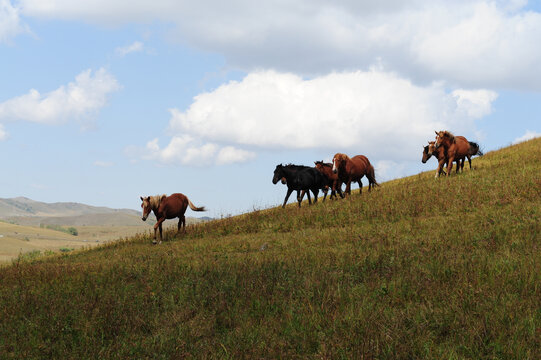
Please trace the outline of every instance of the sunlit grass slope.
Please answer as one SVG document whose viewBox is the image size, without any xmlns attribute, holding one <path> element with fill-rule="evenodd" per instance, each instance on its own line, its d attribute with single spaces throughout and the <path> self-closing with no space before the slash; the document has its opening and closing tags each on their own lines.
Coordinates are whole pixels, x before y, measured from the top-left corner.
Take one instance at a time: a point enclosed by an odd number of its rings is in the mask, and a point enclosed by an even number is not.
<svg viewBox="0 0 541 360">
<path fill-rule="evenodd" d="M 314 206 L 276 208 L 189 227 L 187 235 L 178 237 L 169 232 L 169 241 L 153 247 L 147 234 L 90 250 L 38 260 L 16 262 L 11 266 L 0 269 L 0 358 L 230 358 L 325 358 L 536 359 L 541 358 L 541 138 L 490 153 L 473 161 L 475 170 L 447 178 L 433 179 L 434 171 L 383 184 L 370 194 L 354 191 L 351 199 L 320 203 Z"/>
</svg>

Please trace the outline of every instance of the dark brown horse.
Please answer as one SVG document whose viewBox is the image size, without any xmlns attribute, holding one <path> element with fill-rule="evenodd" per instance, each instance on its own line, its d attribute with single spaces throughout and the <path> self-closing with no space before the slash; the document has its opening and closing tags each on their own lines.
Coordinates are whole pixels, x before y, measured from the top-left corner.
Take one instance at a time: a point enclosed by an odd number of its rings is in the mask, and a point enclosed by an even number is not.
<svg viewBox="0 0 541 360">
<path fill-rule="evenodd" d="M 376 182 L 374 169 L 365 155 L 358 155 L 350 158 L 346 155 L 338 152 L 333 158 L 332 162 L 333 166 L 332 171 L 338 175 L 339 181 L 346 184 L 345 194 L 351 194 L 351 182 L 358 182 L 361 195 L 362 193 L 362 186 L 361 178 L 366 175 L 369 181 L 369 190 L 370 192 L 373 186 L 380 185 Z"/>
<path fill-rule="evenodd" d="M 327 180 L 327 186 L 331 188 L 331 192 L 330 199 L 336 198 L 336 192 L 338 191 L 339 195 L 343 198 L 344 196 L 341 190 L 341 183 L 339 179 L 337 174 L 332 171 L 332 163 L 325 163 L 322 161 L 315 161 L 315 168 L 321 172 L 322 174 L 326 176 Z M 325 201 L 328 192 L 324 189 L 324 197 L 323 201 Z"/>
<path fill-rule="evenodd" d="M 323 174 L 314 168 L 300 165 L 295 165 L 291 164 L 285 165 L 280 164 L 275 167 L 272 183 L 275 184 L 279 181 L 287 185 L 288 190 L 282 206 L 284 208 L 291 193 L 295 190 L 297 190 L 297 196 L 298 206 L 301 207 L 302 198 L 306 192 L 309 202 L 311 205 L 310 192 L 311 190 L 314 195 L 314 203 L 317 202 L 317 198 L 319 189 L 325 189 L 327 180 Z"/>
<path fill-rule="evenodd" d="M 141 207 L 143 208 L 142 220 L 145 221 L 152 210 L 156 217 L 157 221 L 154 227 L 154 243 L 156 243 L 156 232 L 159 227 L 160 239 L 160 244 L 162 240 L 162 223 L 167 219 L 179 218 L 177 229 L 179 232 L 182 224 L 184 233 L 186 223 L 185 216 L 185 212 L 188 206 L 194 211 L 206 211 L 205 207 L 196 207 L 191 202 L 184 194 L 179 193 L 175 193 L 169 196 L 163 195 L 140 197 L 142 201 Z"/>
<path fill-rule="evenodd" d="M 441 131 L 436 133 L 435 149 L 443 147 L 447 156 L 447 176 L 450 176 L 452 168 L 452 164 L 455 159 L 461 159 L 468 158 L 470 168 L 471 170 L 471 157 L 474 155 L 482 155 L 478 144 L 468 142 L 466 138 L 462 136 L 454 136 L 450 131 Z M 461 169 L 463 170 L 464 162 L 465 160 L 462 161 Z M 457 173 L 458 171 L 458 164 L 457 166 Z"/>
</svg>

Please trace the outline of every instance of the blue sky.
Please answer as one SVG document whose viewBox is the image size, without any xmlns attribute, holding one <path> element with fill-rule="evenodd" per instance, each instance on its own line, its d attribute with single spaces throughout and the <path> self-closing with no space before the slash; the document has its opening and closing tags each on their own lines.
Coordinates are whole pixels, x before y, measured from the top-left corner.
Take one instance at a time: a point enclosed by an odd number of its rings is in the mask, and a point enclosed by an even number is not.
<svg viewBox="0 0 541 360">
<path fill-rule="evenodd" d="M 374 165 L 379 182 L 436 168 L 436 162 L 421 164 L 421 146 L 434 137 L 434 130 L 447 129 L 478 143 L 488 152 L 541 134 L 541 46 L 541 10 L 540 1 L 413 1 L 406 5 L 401 1 L 244 1 L 135 1 L 0 0 L 0 150 L 3 155 L 0 198 L 23 196 L 44 202 L 71 201 L 101 206 L 139 209 L 139 195 L 183 192 L 197 205 L 211 209 L 206 215 L 218 217 L 281 204 L 286 188 L 271 183 L 273 168 L 280 163 L 312 164 L 317 160 L 330 160 L 336 152 L 367 155 Z"/>
</svg>

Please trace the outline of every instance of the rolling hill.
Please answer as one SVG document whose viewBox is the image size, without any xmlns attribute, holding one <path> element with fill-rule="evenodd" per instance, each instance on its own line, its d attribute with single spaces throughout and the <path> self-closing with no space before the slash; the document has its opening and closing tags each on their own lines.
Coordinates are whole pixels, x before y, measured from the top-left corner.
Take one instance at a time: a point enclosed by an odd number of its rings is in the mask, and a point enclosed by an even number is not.
<svg viewBox="0 0 541 360">
<path fill-rule="evenodd" d="M 48 203 L 36 201 L 23 197 L 15 197 L 17 198 L 0 199 L 0 218 L 19 217 L 64 217 L 84 215 L 95 214 L 106 214 L 125 213 L 135 215 L 139 214 L 137 211 L 129 209 L 113 209 L 105 207 L 98 207 L 72 202 L 64 202 Z"/>
<path fill-rule="evenodd" d="M 473 160 L 474 170 L 434 180 L 434 170 L 383 184 L 370 193 L 354 191 L 350 198 L 297 208 L 294 204 L 283 209 L 275 208 L 189 226 L 186 234 L 167 233 L 168 241 L 153 247 L 148 232 L 92 249 L 18 261 L 0 270 L 0 315 L 0 358 L 201 358 L 230 359 L 245 358 L 372 359 L 541 359 L 541 138 L 495 151 Z"/>
</svg>

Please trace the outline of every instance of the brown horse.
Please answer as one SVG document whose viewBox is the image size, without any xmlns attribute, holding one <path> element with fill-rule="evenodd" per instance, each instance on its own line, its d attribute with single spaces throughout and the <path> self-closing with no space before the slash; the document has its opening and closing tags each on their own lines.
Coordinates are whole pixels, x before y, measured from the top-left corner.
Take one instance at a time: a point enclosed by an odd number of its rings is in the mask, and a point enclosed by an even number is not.
<svg viewBox="0 0 541 360">
<path fill-rule="evenodd" d="M 177 229 L 179 232 L 182 224 L 184 233 L 186 223 L 185 216 L 185 212 L 188 206 L 194 211 L 206 211 L 205 207 L 196 207 L 191 202 L 184 194 L 176 193 L 169 196 L 163 195 L 140 197 L 142 201 L 141 207 L 143 208 L 142 220 L 145 221 L 152 210 L 156 216 L 157 222 L 154 226 L 154 239 L 153 243 L 156 243 L 156 232 L 159 227 L 160 239 L 160 244 L 162 240 L 162 223 L 167 219 L 179 218 Z"/>
<path fill-rule="evenodd" d="M 325 163 L 322 161 L 315 161 L 315 168 L 320 171 L 324 175 L 325 175 L 328 180 L 326 185 L 331 188 L 331 192 L 330 199 L 336 198 L 336 192 L 338 191 L 339 195 L 343 198 L 344 196 L 341 190 L 341 183 L 339 179 L 337 174 L 332 171 L 332 163 Z M 324 197 L 323 201 L 325 201 L 327 194 L 327 190 L 324 190 Z"/>
<path fill-rule="evenodd" d="M 375 179 L 375 172 L 367 157 L 363 155 L 359 155 L 349 158 L 346 154 L 338 153 L 334 155 L 332 162 L 333 166 L 332 171 L 338 175 L 339 181 L 346 184 L 345 194 L 351 194 L 351 182 L 358 182 L 361 195 L 362 193 L 362 186 L 361 178 L 366 175 L 369 181 L 369 191 L 371 191 L 372 187 L 379 185 Z"/>
<path fill-rule="evenodd" d="M 443 146 L 447 155 L 447 167 L 448 171 L 447 176 L 450 176 L 452 168 L 452 164 L 455 159 L 460 159 L 467 158 L 471 169 L 471 156 L 478 154 L 479 156 L 483 153 L 479 150 L 479 146 L 475 143 L 469 143 L 465 137 L 461 136 L 454 136 L 450 131 L 441 131 L 439 132 L 435 131 L 436 135 L 435 148 L 438 149 Z M 463 169 L 464 162 L 463 160 L 461 167 Z M 458 164 L 457 166 L 457 173 L 458 171 Z"/>
</svg>

